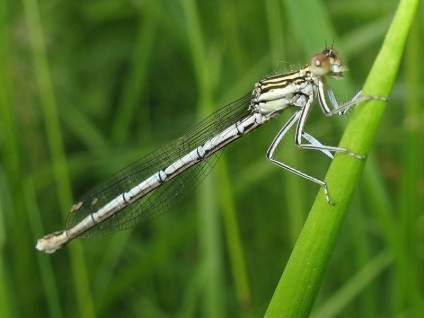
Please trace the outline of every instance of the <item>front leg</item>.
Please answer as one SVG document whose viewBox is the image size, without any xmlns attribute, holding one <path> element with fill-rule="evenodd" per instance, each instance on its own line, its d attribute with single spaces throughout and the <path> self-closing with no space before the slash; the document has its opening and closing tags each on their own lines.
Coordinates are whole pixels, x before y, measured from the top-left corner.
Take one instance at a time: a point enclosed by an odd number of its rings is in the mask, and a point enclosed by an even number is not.
<svg viewBox="0 0 424 318">
<path fill-rule="evenodd" d="M 320 106 L 326 116 L 332 116 L 336 114 L 342 116 L 353 106 L 361 102 L 369 100 L 377 100 L 386 101 L 389 99 L 387 98 L 373 95 L 361 96 L 361 90 L 352 98 L 352 100 L 344 104 L 340 105 L 338 103 L 333 92 L 329 86 L 323 78 L 318 83 L 317 93 Z M 325 96 L 325 88 L 326 90 L 333 110 L 331 110 L 327 103 Z"/>
</svg>

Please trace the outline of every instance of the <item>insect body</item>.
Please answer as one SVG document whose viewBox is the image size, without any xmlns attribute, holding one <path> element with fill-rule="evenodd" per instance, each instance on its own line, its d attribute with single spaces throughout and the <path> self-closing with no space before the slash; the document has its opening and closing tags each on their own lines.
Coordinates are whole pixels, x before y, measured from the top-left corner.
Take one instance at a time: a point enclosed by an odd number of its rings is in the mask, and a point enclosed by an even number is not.
<svg viewBox="0 0 424 318">
<path fill-rule="evenodd" d="M 121 171 L 82 197 L 72 208 L 67 221 L 67 229 L 47 235 L 37 241 L 36 249 L 49 253 L 53 253 L 74 238 L 88 238 L 101 236 L 130 227 L 137 223 L 145 222 L 161 214 L 194 189 L 204 178 L 215 163 L 222 148 L 261 126 L 288 108 L 294 108 L 295 112 L 276 136 L 267 153 L 267 158 L 279 166 L 318 184 L 323 187 L 327 202 L 333 205 L 325 182 L 296 169 L 274 158 L 274 154 L 281 141 L 289 130 L 295 126 L 295 144 L 301 148 L 318 150 L 333 159 L 332 152 L 341 152 L 362 159 L 363 157 L 344 148 L 324 145 L 304 131 L 307 118 L 316 98 L 325 116 L 342 115 L 352 106 L 363 101 L 372 99 L 387 100 L 377 96 L 361 96 L 359 92 L 351 101 L 339 106 L 333 93 L 326 82 L 326 78 L 343 78 L 343 72 L 347 70 L 336 50 L 330 47 L 314 55 L 306 66 L 297 71 L 268 77 L 256 83 L 252 92 L 214 112 L 182 137 L 154 151 Z M 331 105 L 326 101 L 326 91 Z"/>
</svg>

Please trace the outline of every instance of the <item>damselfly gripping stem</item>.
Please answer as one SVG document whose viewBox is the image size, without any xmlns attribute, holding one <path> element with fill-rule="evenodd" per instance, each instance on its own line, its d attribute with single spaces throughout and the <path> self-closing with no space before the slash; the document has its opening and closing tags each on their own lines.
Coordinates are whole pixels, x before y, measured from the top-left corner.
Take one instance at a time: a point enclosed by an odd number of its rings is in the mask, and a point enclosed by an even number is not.
<svg viewBox="0 0 424 318">
<path fill-rule="evenodd" d="M 327 202 L 332 204 L 328 187 L 325 182 L 275 159 L 274 155 L 278 146 L 289 130 L 295 126 L 295 143 L 299 148 L 319 150 L 332 159 L 335 152 L 341 152 L 359 159 L 365 158 L 344 148 L 325 145 L 304 131 L 306 121 L 316 98 L 325 116 L 342 115 L 351 107 L 360 102 L 373 99 L 388 100 L 377 96 L 361 96 L 360 91 L 351 101 L 339 106 L 334 95 L 326 81 L 326 77 L 338 79 L 343 77 L 343 72 L 347 71 L 337 51 L 332 47 L 327 47 L 323 51 L 312 56 L 308 64 L 299 70 L 279 75 L 270 76 L 256 83 L 252 92 L 212 113 L 185 135 L 152 152 L 116 174 L 86 194 L 71 208 L 65 230 L 50 234 L 38 240 L 36 248 L 47 253 L 53 253 L 74 238 L 89 238 L 102 236 L 149 220 L 161 214 L 174 205 L 179 200 L 190 193 L 206 176 L 215 163 L 222 148 L 261 126 L 290 107 L 296 111 L 272 141 L 266 157 L 276 165 L 316 183 L 323 187 Z M 330 103 L 326 99 L 326 92 Z"/>
</svg>

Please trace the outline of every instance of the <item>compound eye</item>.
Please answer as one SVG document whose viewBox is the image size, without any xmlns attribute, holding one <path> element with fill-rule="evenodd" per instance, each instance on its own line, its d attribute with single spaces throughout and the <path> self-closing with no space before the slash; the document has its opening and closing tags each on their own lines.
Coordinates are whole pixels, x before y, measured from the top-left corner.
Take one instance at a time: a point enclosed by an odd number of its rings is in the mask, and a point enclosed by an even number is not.
<svg viewBox="0 0 424 318">
<path fill-rule="evenodd" d="M 322 53 L 319 53 L 314 55 L 311 59 L 309 64 L 311 72 L 315 75 L 320 76 L 326 75 L 330 70 L 331 66 L 330 65 L 330 61 L 327 55 L 326 55 Z"/>
</svg>

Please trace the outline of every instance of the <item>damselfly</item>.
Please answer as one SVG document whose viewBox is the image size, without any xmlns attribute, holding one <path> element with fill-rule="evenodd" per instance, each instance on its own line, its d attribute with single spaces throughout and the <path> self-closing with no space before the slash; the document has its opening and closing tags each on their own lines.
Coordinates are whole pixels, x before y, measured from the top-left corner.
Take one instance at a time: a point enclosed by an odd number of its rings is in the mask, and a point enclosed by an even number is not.
<svg viewBox="0 0 424 318">
<path fill-rule="evenodd" d="M 333 47 L 327 47 L 323 51 L 312 56 L 308 64 L 299 70 L 279 75 L 270 76 L 256 83 L 252 92 L 213 113 L 180 138 L 154 151 L 121 171 L 102 184 L 87 193 L 71 208 L 65 230 L 50 234 L 38 240 L 36 248 L 47 253 L 53 253 L 74 238 L 88 238 L 97 237 L 130 227 L 138 223 L 145 222 L 161 214 L 190 192 L 203 180 L 215 163 L 222 148 L 266 123 L 288 108 L 294 108 L 296 111 L 276 136 L 267 153 L 267 157 L 270 161 L 287 170 L 314 182 L 323 187 L 327 202 L 332 204 L 326 183 L 274 158 L 274 154 L 279 144 L 290 129 L 295 126 L 295 143 L 299 148 L 319 150 L 332 159 L 332 152 L 341 152 L 359 159 L 365 158 L 344 148 L 321 144 L 317 139 L 303 130 L 316 97 L 323 112 L 327 116 L 337 115 L 341 116 L 351 107 L 360 102 L 372 99 L 387 100 L 377 96 L 361 96 L 360 92 L 350 101 L 340 106 L 326 81 L 326 77 L 340 79 L 347 70 L 338 53 Z M 327 93 L 331 108 L 327 102 L 325 92 Z"/>
</svg>

